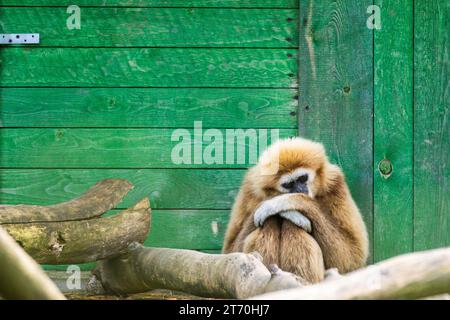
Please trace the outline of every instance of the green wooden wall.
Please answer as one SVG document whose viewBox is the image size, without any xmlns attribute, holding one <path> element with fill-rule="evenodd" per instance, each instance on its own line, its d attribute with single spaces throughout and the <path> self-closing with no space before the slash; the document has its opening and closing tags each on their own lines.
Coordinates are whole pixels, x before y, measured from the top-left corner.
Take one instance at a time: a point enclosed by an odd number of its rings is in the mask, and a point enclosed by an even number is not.
<svg viewBox="0 0 450 320">
<path fill-rule="evenodd" d="M 450 245 L 448 63 L 448 1 L 442 0 L 370 0 L 321 1 L 303 0 L 107 0 L 75 1 L 81 8 L 81 30 L 68 30 L 66 26 L 68 0 L 0 0 L 0 33 L 41 33 L 41 44 L 36 46 L 0 46 L 0 203 L 50 204 L 75 197 L 99 180 L 111 177 L 126 178 L 136 186 L 117 209 L 129 206 L 144 196 L 150 196 L 154 215 L 153 228 L 147 245 L 184 248 L 215 252 L 220 249 L 230 209 L 248 164 L 196 164 L 179 166 L 171 163 L 172 131 L 180 127 L 193 132 L 194 121 L 202 121 L 204 130 L 217 127 L 221 132 L 235 128 L 278 129 L 281 137 L 300 135 L 318 140 L 325 144 L 332 160 L 344 169 L 352 192 L 364 216 L 371 238 L 372 262 L 405 252 Z M 381 30 L 367 28 L 368 7 L 374 4 L 381 8 Z"/>
</svg>

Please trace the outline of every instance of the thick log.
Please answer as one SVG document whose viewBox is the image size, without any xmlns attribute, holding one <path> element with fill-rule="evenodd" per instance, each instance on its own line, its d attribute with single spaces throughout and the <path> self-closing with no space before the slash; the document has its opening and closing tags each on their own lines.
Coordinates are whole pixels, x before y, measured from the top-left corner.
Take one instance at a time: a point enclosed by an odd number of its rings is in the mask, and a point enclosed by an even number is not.
<svg viewBox="0 0 450 320">
<path fill-rule="evenodd" d="M 65 299 L 54 283 L 51 281 L 40 267 L 14 240 L 7 232 L 0 227 L 0 264 L 1 268 L 0 275 L 0 297 L 7 299 L 32 299 L 45 300 L 49 299 L 56 300 L 61 300 Z"/>
<path fill-rule="evenodd" d="M 0 205 L 0 224 L 40 222 L 51 222 L 88 219 L 98 217 L 107 211 L 115 207 L 133 186 L 128 181 L 121 179 L 108 179 L 99 182 L 79 197 L 69 201 L 49 206 L 21 205 Z"/>
<path fill-rule="evenodd" d="M 255 296 L 253 299 L 282 300 L 288 299 L 292 300 L 296 299 L 303 300 L 330 299 L 417 299 L 446 293 L 450 293 L 450 248 L 432 250 L 402 255 L 359 270 L 340 277 L 302 288 L 292 289 Z"/>
<path fill-rule="evenodd" d="M 150 229 L 151 214 L 149 201 L 147 197 L 133 207 L 123 211 L 116 215 L 104 218 L 87 220 L 75 221 L 17 224 L 8 224 L 2 225 L 11 236 L 38 262 L 44 264 L 76 264 L 100 260 L 114 257 L 126 253 L 129 244 L 133 242 L 144 242 Z"/>
<path fill-rule="evenodd" d="M 145 248 L 138 244 L 131 244 L 129 254 L 125 256 L 99 262 L 94 273 L 95 278 L 101 282 L 106 291 L 121 295 L 144 292 L 154 289 L 166 289 L 179 291 L 203 297 L 226 298 L 246 298 L 272 290 L 279 290 L 300 286 L 300 280 L 292 274 L 280 270 L 274 267 L 273 274 L 264 266 L 258 254 L 233 253 L 229 254 L 207 254 L 189 250 L 157 248 Z"/>
</svg>

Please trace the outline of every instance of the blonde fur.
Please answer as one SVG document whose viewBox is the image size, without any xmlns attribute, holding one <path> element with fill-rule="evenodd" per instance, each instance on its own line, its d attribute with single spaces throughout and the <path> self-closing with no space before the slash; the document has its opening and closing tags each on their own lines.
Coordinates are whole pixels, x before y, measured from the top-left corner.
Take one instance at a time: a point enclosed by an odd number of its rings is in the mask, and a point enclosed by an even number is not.
<svg viewBox="0 0 450 320">
<path fill-rule="evenodd" d="M 368 255 L 368 245 L 367 232 L 360 213 L 352 198 L 341 170 L 336 166 L 329 163 L 322 145 L 312 141 L 300 138 L 291 138 L 279 141 L 268 148 L 259 159 L 258 164 L 250 169 L 245 177 L 234 205 L 225 237 L 223 252 L 226 253 L 239 251 L 244 252 L 259 251 L 267 265 L 274 263 L 284 270 L 295 273 L 312 283 L 322 280 L 325 269 L 336 268 L 342 273 L 354 270 L 364 265 Z M 267 219 L 262 228 L 256 228 L 253 219 L 255 211 L 269 199 L 279 204 L 275 207 L 284 210 L 295 210 L 301 213 L 312 222 L 312 233 L 310 234 L 276 215 Z M 280 178 L 293 172 L 299 168 L 315 171 L 315 177 L 309 186 L 310 194 L 292 193 L 280 193 L 279 182 Z M 267 174 L 267 168 L 276 164 L 278 171 Z"/>
</svg>

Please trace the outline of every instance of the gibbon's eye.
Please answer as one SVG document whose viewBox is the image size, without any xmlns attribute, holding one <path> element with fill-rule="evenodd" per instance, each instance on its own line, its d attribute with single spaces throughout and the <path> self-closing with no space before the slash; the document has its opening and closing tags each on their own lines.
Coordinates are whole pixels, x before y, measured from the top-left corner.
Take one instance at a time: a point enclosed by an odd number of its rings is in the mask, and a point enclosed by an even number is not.
<svg viewBox="0 0 450 320">
<path fill-rule="evenodd" d="M 304 184 L 305 183 L 308 181 L 308 175 L 306 174 L 302 175 L 296 180 L 299 182 Z"/>
<path fill-rule="evenodd" d="M 288 190 L 293 188 L 294 184 L 294 181 L 290 181 L 292 182 L 285 183 L 284 182 L 281 186 L 286 189 L 288 189 Z"/>
</svg>

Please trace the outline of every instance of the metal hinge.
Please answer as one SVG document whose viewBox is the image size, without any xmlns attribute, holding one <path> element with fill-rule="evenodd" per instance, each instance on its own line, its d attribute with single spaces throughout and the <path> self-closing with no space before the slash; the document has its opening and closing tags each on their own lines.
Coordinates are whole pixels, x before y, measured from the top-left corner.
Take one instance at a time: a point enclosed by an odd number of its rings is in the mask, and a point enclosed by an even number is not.
<svg viewBox="0 0 450 320">
<path fill-rule="evenodd" d="M 39 44 L 40 40 L 40 35 L 37 33 L 32 33 L 30 34 L 0 34 L 0 44 Z"/>
</svg>

